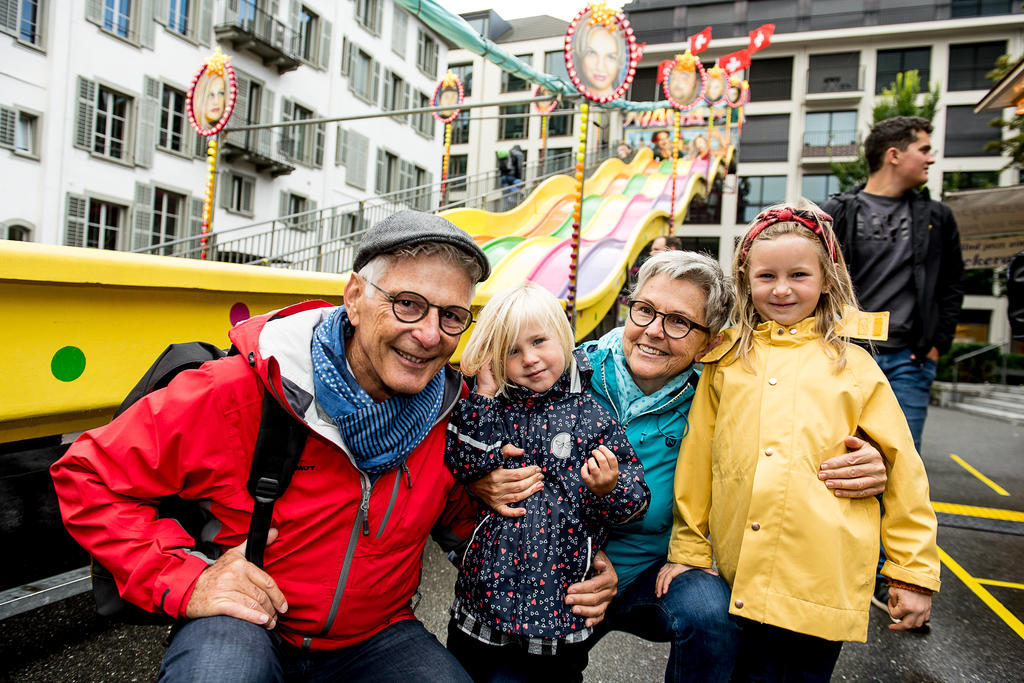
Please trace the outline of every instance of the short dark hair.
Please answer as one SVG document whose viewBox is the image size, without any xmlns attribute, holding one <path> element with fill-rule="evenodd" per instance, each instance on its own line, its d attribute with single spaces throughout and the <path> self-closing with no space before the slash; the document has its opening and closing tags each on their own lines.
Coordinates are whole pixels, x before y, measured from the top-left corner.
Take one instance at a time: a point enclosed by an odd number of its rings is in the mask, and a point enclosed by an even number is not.
<svg viewBox="0 0 1024 683">
<path fill-rule="evenodd" d="M 670 137 L 668 131 L 662 130 L 658 130 L 660 131 L 655 131 L 652 135 L 651 140 L 653 144 L 657 144 L 660 134 L 664 134 L 668 137 Z"/>
<path fill-rule="evenodd" d="M 905 151 L 909 145 L 916 141 L 919 132 L 923 131 L 930 135 L 933 131 L 932 123 L 926 118 L 914 116 L 898 116 L 881 121 L 872 128 L 865 142 L 865 155 L 870 175 L 878 172 L 882 167 L 885 154 L 889 148 L 895 148 L 901 151 Z"/>
<path fill-rule="evenodd" d="M 665 241 L 666 247 L 672 250 L 680 251 L 683 250 L 683 243 L 681 238 L 674 236 L 666 236 Z"/>
</svg>

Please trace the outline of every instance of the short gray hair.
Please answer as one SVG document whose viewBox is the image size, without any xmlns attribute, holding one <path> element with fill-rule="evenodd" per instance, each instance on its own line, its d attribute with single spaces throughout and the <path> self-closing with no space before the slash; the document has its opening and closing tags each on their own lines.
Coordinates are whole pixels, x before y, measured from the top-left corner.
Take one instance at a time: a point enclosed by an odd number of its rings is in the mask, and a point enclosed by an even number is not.
<svg viewBox="0 0 1024 683">
<path fill-rule="evenodd" d="M 471 290 L 471 299 L 475 294 L 475 286 L 482 276 L 482 269 L 478 261 L 471 255 L 459 248 L 450 244 L 441 242 L 424 242 L 400 248 L 393 252 L 376 256 L 359 270 L 358 275 L 365 281 L 377 283 L 395 263 L 401 260 L 433 256 L 437 256 L 447 263 L 454 265 L 462 270 L 473 284 Z M 367 291 L 366 296 L 370 296 L 371 292 Z"/>
<path fill-rule="evenodd" d="M 734 293 L 730 277 L 725 275 L 718 260 L 705 254 L 689 251 L 670 251 L 657 254 L 646 261 L 640 269 L 636 283 L 631 291 L 631 296 L 636 296 L 652 278 L 663 274 L 673 280 L 685 280 L 696 286 L 704 292 L 706 298 L 704 302 L 704 324 L 711 330 L 710 335 L 716 335 L 727 322 L 734 300 Z"/>
</svg>

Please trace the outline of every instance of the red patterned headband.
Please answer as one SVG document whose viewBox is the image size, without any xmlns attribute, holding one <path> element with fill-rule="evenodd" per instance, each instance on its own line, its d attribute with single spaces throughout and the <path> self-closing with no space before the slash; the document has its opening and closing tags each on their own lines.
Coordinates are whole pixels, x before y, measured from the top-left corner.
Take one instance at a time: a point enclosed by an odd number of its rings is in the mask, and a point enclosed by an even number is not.
<svg viewBox="0 0 1024 683">
<path fill-rule="evenodd" d="M 749 230 L 741 246 L 741 255 L 745 262 L 754 239 L 766 228 L 776 223 L 795 222 L 804 226 L 813 232 L 821 241 L 833 262 L 838 262 L 834 238 L 822 226 L 823 222 L 833 223 L 832 217 L 825 213 L 786 208 L 767 210 L 758 215 L 753 226 Z"/>
</svg>

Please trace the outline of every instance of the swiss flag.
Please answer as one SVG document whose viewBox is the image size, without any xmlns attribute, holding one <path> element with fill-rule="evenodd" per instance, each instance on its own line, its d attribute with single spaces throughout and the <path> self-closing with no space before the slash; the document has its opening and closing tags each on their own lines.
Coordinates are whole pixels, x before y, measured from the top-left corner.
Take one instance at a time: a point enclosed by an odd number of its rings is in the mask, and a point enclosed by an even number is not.
<svg viewBox="0 0 1024 683">
<path fill-rule="evenodd" d="M 770 45 L 772 36 L 775 29 L 775 24 L 765 24 L 749 33 L 750 40 L 748 48 L 749 52 L 753 53 Z"/>
<path fill-rule="evenodd" d="M 689 38 L 689 44 L 690 52 L 695 55 L 705 50 L 710 45 L 712 38 L 712 29 L 709 25 L 701 32 Z"/>
<path fill-rule="evenodd" d="M 727 73 L 731 74 L 742 69 L 749 67 L 751 62 L 750 51 L 745 49 L 732 53 L 719 58 L 718 63 Z"/>
<path fill-rule="evenodd" d="M 659 64 L 656 81 L 659 84 L 666 80 L 674 64 L 674 60 L 665 60 Z"/>
</svg>

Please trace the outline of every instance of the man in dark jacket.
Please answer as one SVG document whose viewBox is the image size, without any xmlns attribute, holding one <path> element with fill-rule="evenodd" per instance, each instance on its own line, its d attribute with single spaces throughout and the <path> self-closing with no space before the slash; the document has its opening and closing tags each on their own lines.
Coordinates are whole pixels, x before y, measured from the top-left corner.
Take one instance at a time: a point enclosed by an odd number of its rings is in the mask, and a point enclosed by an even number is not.
<svg viewBox="0 0 1024 683">
<path fill-rule="evenodd" d="M 834 228 L 846 259 L 861 307 L 868 311 L 890 311 L 888 340 L 875 343 L 875 358 L 888 378 L 906 416 L 918 451 L 939 356 L 950 349 L 962 304 L 964 269 L 957 226 L 949 206 L 930 199 L 927 190 L 913 190 L 927 182 L 929 166 L 934 162 L 930 143 L 931 123 L 922 117 L 894 117 L 874 125 L 864 145 L 869 169 L 868 183 L 832 198 L 821 207 L 835 219 Z"/>
</svg>

